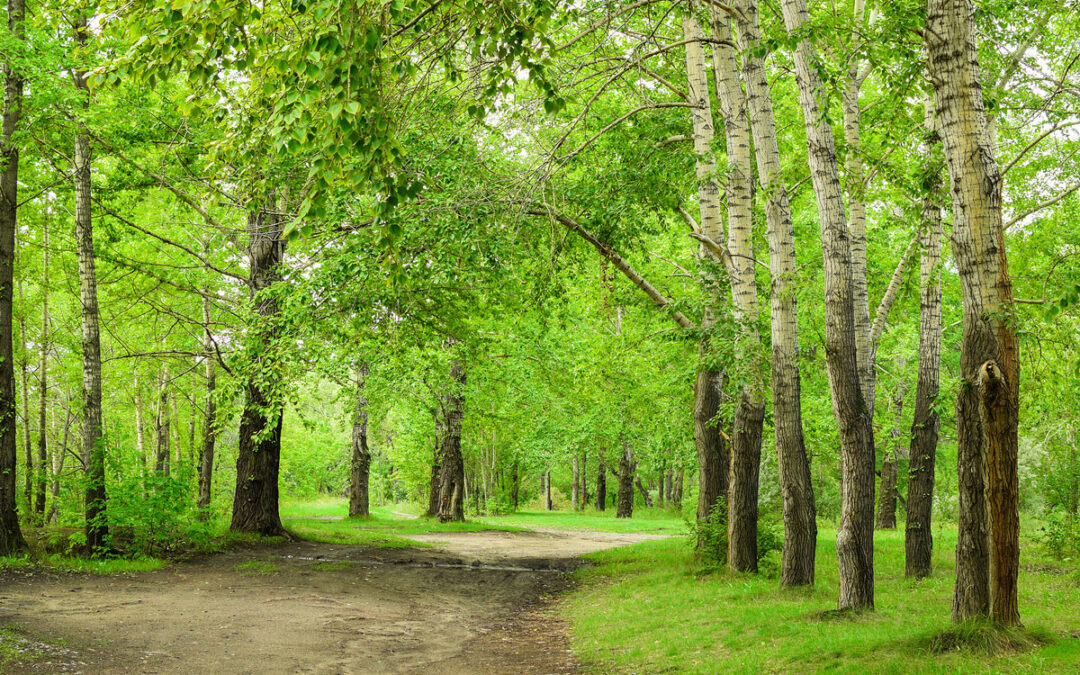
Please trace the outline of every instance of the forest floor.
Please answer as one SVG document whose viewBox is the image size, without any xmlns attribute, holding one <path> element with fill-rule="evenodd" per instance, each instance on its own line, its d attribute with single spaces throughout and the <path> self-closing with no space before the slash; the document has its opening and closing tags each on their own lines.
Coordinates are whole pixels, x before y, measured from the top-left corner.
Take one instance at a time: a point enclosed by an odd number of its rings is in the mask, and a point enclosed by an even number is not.
<svg viewBox="0 0 1080 675">
<path fill-rule="evenodd" d="M 444 532 L 403 535 L 420 545 L 414 548 L 357 546 L 297 540 L 273 545 L 239 545 L 230 550 L 148 572 L 102 576 L 34 568 L 12 568 L 0 572 L 0 618 L 6 650 L 17 654 L 2 670 L 13 673 L 475 673 L 570 673 L 579 670 L 569 648 L 567 625 L 549 607 L 554 596 L 571 584 L 567 573 L 585 564 L 577 556 L 659 537 L 655 534 L 545 530 L 533 531 Z"/>
</svg>

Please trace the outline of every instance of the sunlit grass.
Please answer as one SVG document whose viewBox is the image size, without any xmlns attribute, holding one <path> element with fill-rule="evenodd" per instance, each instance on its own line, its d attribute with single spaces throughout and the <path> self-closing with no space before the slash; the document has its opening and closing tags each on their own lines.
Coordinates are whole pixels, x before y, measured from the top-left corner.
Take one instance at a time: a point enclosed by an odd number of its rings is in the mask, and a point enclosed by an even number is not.
<svg viewBox="0 0 1080 675">
<path fill-rule="evenodd" d="M 687 531 L 686 523 L 677 513 L 661 509 L 636 509 L 633 518 L 616 518 L 614 508 L 599 513 L 591 508 L 581 512 L 561 511 L 523 511 L 501 516 L 489 516 L 479 519 L 484 523 L 531 528 L 545 528 L 571 530 L 585 530 L 626 533 L 681 534 Z"/>
<path fill-rule="evenodd" d="M 167 561 L 156 558 L 145 557 L 127 558 L 86 558 L 55 555 L 49 555 L 42 558 L 42 562 L 47 566 L 67 571 L 105 575 L 122 574 L 151 571 L 163 568 L 167 565 Z"/>
<path fill-rule="evenodd" d="M 747 575 L 703 574 L 683 538 L 647 542 L 588 555 L 599 566 L 578 573 L 581 584 L 560 607 L 571 623 L 573 648 L 597 672 L 849 672 L 854 673 L 1075 672 L 1080 659 L 1080 639 L 1073 637 L 1080 628 L 1080 587 L 1064 569 L 1043 558 L 1036 544 L 1024 542 L 1019 604 L 1027 630 L 1002 642 L 1026 647 L 986 651 L 991 638 L 973 628 L 947 644 L 949 631 L 957 631 L 950 619 L 954 564 L 955 526 L 935 530 L 934 574 L 918 582 L 904 578 L 903 531 L 877 532 L 875 538 L 876 611 L 846 620 L 823 620 L 823 612 L 835 608 L 838 582 L 834 530 L 821 529 L 817 551 L 817 583 L 813 589 L 781 590 L 776 579 Z"/>
</svg>

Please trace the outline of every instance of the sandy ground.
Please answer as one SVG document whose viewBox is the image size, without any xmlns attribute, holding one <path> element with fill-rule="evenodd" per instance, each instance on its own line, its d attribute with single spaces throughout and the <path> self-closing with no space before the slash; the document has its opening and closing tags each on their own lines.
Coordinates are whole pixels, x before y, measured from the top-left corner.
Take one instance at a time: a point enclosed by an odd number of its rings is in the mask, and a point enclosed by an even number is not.
<svg viewBox="0 0 1080 675">
<path fill-rule="evenodd" d="M 38 660 L 5 670 L 14 673 L 409 673 L 574 673 L 578 668 L 569 652 L 565 627 L 548 608 L 552 597 L 569 586 L 566 573 L 580 565 L 579 554 L 646 540 L 652 535 L 547 531 L 451 533 L 409 536 L 436 548 L 386 549 L 300 542 L 239 550 L 178 564 L 159 571 L 121 576 L 97 576 L 11 570 L 0 575 L 0 626 L 12 629 L 30 641 L 26 648 L 42 652 Z"/>
</svg>

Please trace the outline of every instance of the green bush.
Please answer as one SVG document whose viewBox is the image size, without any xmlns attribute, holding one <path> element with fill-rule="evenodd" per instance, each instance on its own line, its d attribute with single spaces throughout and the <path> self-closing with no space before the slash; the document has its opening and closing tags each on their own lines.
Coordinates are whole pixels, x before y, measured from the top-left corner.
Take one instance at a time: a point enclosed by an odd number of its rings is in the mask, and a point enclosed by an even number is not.
<svg viewBox="0 0 1080 675">
<path fill-rule="evenodd" d="M 1045 525 L 1041 528 L 1043 544 L 1051 555 L 1060 561 L 1080 561 L 1080 516 L 1051 510 L 1047 517 Z"/>
</svg>

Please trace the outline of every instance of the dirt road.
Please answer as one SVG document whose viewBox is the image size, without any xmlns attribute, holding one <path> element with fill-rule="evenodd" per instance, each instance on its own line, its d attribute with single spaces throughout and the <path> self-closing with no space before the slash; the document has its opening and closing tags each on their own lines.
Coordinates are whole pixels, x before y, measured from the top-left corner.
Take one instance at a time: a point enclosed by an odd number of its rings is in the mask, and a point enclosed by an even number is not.
<svg viewBox="0 0 1080 675">
<path fill-rule="evenodd" d="M 18 673 L 426 673 L 572 673 L 578 669 L 568 649 L 565 626 L 548 610 L 549 599 L 569 584 L 565 573 L 580 564 L 577 555 L 647 539 L 650 535 L 541 531 L 450 533 L 411 536 L 436 548 L 386 549 L 302 542 L 239 550 L 146 573 L 121 576 L 96 576 L 12 570 L 0 575 L 0 627 L 15 627 L 16 633 L 49 645 L 38 660 L 8 670 Z"/>
</svg>

